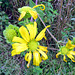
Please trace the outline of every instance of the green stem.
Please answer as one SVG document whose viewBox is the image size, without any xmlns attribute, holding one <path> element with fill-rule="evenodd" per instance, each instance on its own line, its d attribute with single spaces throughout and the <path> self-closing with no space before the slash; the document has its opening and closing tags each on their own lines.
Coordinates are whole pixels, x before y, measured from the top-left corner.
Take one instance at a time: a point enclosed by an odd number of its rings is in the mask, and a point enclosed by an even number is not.
<svg viewBox="0 0 75 75">
<path fill-rule="evenodd" d="M 24 27 L 26 24 L 26 20 L 24 18 Z"/>
<path fill-rule="evenodd" d="M 28 18 L 26 18 L 26 22 L 29 23 Z"/>
</svg>

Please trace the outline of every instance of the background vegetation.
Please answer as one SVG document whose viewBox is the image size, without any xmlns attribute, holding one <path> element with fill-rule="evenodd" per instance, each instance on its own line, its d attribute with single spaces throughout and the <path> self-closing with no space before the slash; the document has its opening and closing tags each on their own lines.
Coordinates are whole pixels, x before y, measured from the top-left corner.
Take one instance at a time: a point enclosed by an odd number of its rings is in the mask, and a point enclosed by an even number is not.
<svg viewBox="0 0 75 75">
<path fill-rule="evenodd" d="M 74 75 L 75 73 L 75 63 L 73 63 L 69 58 L 67 63 L 66 64 L 63 60 L 62 56 L 59 56 L 59 57 L 57 60 L 55 56 L 57 52 L 57 50 L 59 50 L 56 43 L 52 37 L 50 36 L 48 32 L 46 32 L 46 36 L 48 37 L 46 42 L 44 39 L 41 42 L 40 40 L 41 45 L 47 46 L 49 51 L 48 52 L 49 59 L 48 59 L 45 61 L 41 63 L 39 67 L 33 66 L 31 62 L 31 64 L 29 70 L 26 66 L 27 62 L 24 59 L 24 54 L 22 53 L 21 55 L 17 55 L 13 57 L 11 55 L 11 45 L 6 43 L 6 41 L 3 35 L 3 31 L 5 28 L 5 27 L 9 25 L 9 23 L 13 24 L 13 25 L 15 24 L 20 27 L 20 26 L 24 24 L 21 20 L 19 23 L 18 18 L 19 17 L 18 8 L 19 8 L 23 6 L 29 6 L 33 7 L 35 2 L 35 0 L 1 0 L 0 5 L 0 75 Z M 41 12 L 42 11 L 36 11 L 41 14 L 40 15 L 40 16 L 47 26 L 48 25 L 50 24 L 51 26 L 49 29 L 50 32 L 55 36 L 58 41 L 63 40 L 61 41 L 66 42 L 68 37 L 71 41 L 74 36 L 75 38 L 75 0 L 38 0 L 38 3 L 36 4 L 40 4 L 43 3 L 46 7 L 45 11 Z M 44 27 L 42 23 L 39 19 L 39 18 L 36 20 L 38 24 L 38 28 L 40 32 Z M 32 1 L 34 2 L 31 2 Z M 62 44 L 63 46 L 63 43 Z"/>
</svg>

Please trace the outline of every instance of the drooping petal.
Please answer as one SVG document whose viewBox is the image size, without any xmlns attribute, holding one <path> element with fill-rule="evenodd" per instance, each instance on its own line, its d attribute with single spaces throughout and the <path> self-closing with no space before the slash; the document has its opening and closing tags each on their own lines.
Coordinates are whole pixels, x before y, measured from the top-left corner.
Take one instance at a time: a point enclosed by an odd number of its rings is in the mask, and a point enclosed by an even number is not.
<svg viewBox="0 0 75 75">
<path fill-rule="evenodd" d="M 47 55 L 48 49 L 47 51 L 47 47 L 41 46 L 40 45 L 38 46 L 40 50 L 47 52 L 46 53 Z"/>
<path fill-rule="evenodd" d="M 27 13 L 24 11 L 22 11 L 20 16 L 18 20 L 20 21 L 25 15 Z"/>
<path fill-rule="evenodd" d="M 29 53 L 26 53 L 25 58 L 26 61 L 28 61 Z"/>
<path fill-rule="evenodd" d="M 72 61 L 74 58 L 71 54 L 67 54 L 67 55 Z"/>
<path fill-rule="evenodd" d="M 37 24 L 38 23 L 34 22 L 34 26 L 29 24 L 27 25 L 26 25 L 30 33 L 30 36 L 31 40 L 35 38 L 37 31 Z"/>
<path fill-rule="evenodd" d="M 50 27 L 50 25 L 49 25 L 41 31 L 36 38 L 36 41 L 40 41 L 45 35 L 45 32 L 48 27 Z"/>
<path fill-rule="evenodd" d="M 29 12 L 34 19 L 37 19 L 38 16 L 36 11 L 32 10 L 29 10 Z"/>
<path fill-rule="evenodd" d="M 37 49 L 42 56 L 43 61 L 44 60 L 48 59 L 48 55 L 47 57 L 46 53 L 39 49 Z"/>
<path fill-rule="evenodd" d="M 61 53 L 62 52 L 58 52 L 56 55 L 56 58 L 58 58 L 58 57 Z"/>
<path fill-rule="evenodd" d="M 30 41 L 30 37 L 29 34 L 27 30 L 24 26 L 21 26 L 19 29 L 19 31 L 24 40 L 28 42 Z"/>
<path fill-rule="evenodd" d="M 33 65 L 39 66 L 40 62 L 41 62 L 41 58 L 39 52 L 35 51 L 33 53 Z"/>
<path fill-rule="evenodd" d="M 26 53 L 25 58 L 26 61 L 28 61 L 27 68 L 29 68 L 30 62 L 32 58 L 32 54 L 31 51 L 28 53 Z"/>
<path fill-rule="evenodd" d="M 67 62 L 66 57 L 64 54 L 63 60 L 66 62 Z"/>
<path fill-rule="evenodd" d="M 15 55 L 18 54 L 19 54 L 24 51 L 28 49 L 27 45 L 25 43 L 21 44 L 19 43 L 16 43 L 12 44 L 12 47 L 14 50 L 13 49 L 11 53 L 13 57 L 14 53 Z"/>
<path fill-rule="evenodd" d="M 24 43 L 28 43 L 26 41 L 19 37 L 17 37 L 15 36 L 12 41 L 13 42 Z"/>
</svg>

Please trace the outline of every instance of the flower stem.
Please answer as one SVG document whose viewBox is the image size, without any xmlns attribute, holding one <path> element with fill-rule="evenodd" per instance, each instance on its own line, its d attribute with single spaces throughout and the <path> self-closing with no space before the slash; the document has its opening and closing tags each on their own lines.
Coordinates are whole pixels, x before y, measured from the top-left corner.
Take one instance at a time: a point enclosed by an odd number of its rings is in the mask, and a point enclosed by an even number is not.
<svg viewBox="0 0 75 75">
<path fill-rule="evenodd" d="M 31 17 L 31 23 L 33 21 L 33 17 Z"/>
</svg>

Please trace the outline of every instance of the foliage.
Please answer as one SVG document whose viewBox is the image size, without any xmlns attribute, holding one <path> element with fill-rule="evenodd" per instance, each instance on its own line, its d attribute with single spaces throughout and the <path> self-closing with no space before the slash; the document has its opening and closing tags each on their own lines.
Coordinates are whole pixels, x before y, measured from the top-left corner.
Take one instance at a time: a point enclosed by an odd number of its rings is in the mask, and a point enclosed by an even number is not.
<svg viewBox="0 0 75 75">
<path fill-rule="evenodd" d="M 17 62 L 13 59 L 11 58 L 13 57 L 9 57 L 10 53 L 11 52 L 6 51 L 10 49 L 11 48 L 7 48 L 8 46 L 1 43 L 0 44 L 0 75 L 4 75 L 2 74 L 6 75 L 4 74 L 8 75 L 11 74 L 9 75 L 16 74 L 14 75 L 19 74 L 20 67 L 17 63 L 16 65 Z"/>
<path fill-rule="evenodd" d="M 8 17 L 4 11 L 1 11 L 0 14 L 0 30 L 2 31 L 5 27 L 6 26 L 8 25 L 8 21 L 9 21 Z"/>
<path fill-rule="evenodd" d="M 2 4 L 1 5 L 2 10 L 7 12 L 13 9 L 11 9 L 12 7 L 12 6 L 9 1 L 10 0 L 1 0 Z"/>
<path fill-rule="evenodd" d="M 62 39 L 66 40 L 69 36 L 70 38 L 70 32 L 71 28 L 65 28 L 64 31 L 61 31 L 62 36 L 63 35 Z"/>
<path fill-rule="evenodd" d="M 44 3 L 46 7 L 45 10 L 46 16 L 45 14 L 44 21 L 46 23 L 50 22 L 48 23 L 50 24 L 55 20 L 53 19 L 57 16 L 55 15 L 59 15 L 58 14 L 56 9 L 55 11 L 51 3 L 49 2 L 42 2 L 40 3 Z"/>
</svg>

